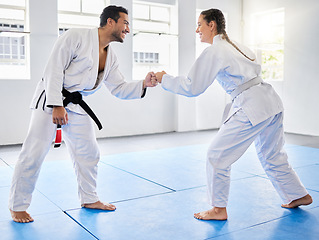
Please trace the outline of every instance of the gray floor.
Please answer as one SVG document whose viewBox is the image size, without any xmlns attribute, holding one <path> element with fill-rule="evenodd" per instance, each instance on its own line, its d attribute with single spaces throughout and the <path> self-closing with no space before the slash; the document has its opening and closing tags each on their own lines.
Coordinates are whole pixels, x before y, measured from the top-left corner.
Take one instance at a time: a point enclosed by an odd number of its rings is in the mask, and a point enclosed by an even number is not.
<svg viewBox="0 0 319 240">
<path fill-rule="evenodd" d="M 180 132 L 175 132 L 155 134 L 133 136 L 121 137 L 117 137 L 98 139 L 99 147 L 100 145 L 101 156 L 121 153 L 139 151 L 145 151 L 155 149 L 167 148 L 181 146 L 199 144 L 208 144 L 217 132 L 217 130 L 202 130 L 204 131 Z M 287 133 L 285 135 L 287 144 L 291 144 L 319 148 L 319 137 Z M 19 153 L 21 149 L 21 144 L 13 145 L 0 146 L 0 164 L 14 165 Z M 69 158 L 65 144 L 62 144 L 60 148 L 56 149 L 52 148 L 46 158 L 46 161 Z"/>
</svg>

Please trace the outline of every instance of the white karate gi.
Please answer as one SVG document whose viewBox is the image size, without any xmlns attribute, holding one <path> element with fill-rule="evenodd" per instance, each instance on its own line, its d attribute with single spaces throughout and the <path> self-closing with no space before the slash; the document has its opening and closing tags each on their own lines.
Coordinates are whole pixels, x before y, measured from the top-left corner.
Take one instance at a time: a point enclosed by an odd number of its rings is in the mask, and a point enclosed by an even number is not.
<svg viewBox="0 0 319 240">
<path fill-rule="evenodd" d="M 234 99 L 230 112 L 210 146 L 207 155 L 207 169 L 208 193 L 210 204 L 217 207 L 226 207 L 228 201 L 231 164 L 240 158 L 254 140 L 259 159 L 268 176 L 284 203 L 287 203 L 307 195 L 307 191 L 301 183 L 298 177 L 287 161 L 287 155 L 283 148 L 284 143 L 283 120 L 283 106 L 280 98 L 269 84 L 263 82 L 244 91 Z M 187 77 L 180 76 L 176 77 L 165 74 L 162 80 L 162 87 L 171 92 L 189 97 L 195 97 L 204 92 L 216 79 L 229 95 L 238 86 L 258 76 L 261 70 L 261 66 L 245 57 L 222 37 L 222 35 L 216 35 L 213 40 L 213 44 L 204 50 L 192 67 Z M 237 44 L 240 49 L 251 58 L 255 58 L 254 54 L 247 48 L 241 45 Z"/>
<path fill-rule="evenodd" d="M 111 93 L 120 99 L 138 99 L 143 95 L 143 81 L 126 83 L 118 68 L 118 61 L 110 45 L 107 50 L 107 57 L 103 73 L 98 73 L 99 61 L 99 52 L 98 29 L 70 29 L 58 38 L 48 62 L 42 79 L 37 86 L 31 105 L 32 115 L 29 130 L 17 162 L 14 173 L 9 200 L 9 208 L 14 211 L 24 211 L 29 207 L 32 195 L 41 165 L 50 147 L 55 136 L 56 126 L 52 121 L 52 110 L 49 106 L 63 106 L 63 97 L 61 92 L 63 87 L 70 92 L 78 91 L 84 96 L 94 93 L 100 87 L 103 82 Z M 99 200 L 96 191 L 97 164 L 100 158 L 99 151 L 95 136 L 95 124 L 79 105 L 71 103 L 66 108 L 69 119 L 68 124 L 62 126 L 63 136 L 73 162 L 77 177 L 79 198 L 82 205 L 86 203 L 93 203 Z"/>
</svg>

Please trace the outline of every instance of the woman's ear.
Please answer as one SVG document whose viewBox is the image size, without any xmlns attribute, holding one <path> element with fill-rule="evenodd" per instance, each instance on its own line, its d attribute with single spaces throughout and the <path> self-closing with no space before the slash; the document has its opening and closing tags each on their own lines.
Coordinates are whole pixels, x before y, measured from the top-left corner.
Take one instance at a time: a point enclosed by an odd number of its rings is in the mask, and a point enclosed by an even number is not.
<svg viewBox="0 0 319 240">
<path fill-rule="evenodd" d="M 211 31 L 215 31 L 214 30 L 216 27 L 216 22 L 215 21 L 211 21 L 209 24 L 209 25 L 211 29 Z"/>
</svg>

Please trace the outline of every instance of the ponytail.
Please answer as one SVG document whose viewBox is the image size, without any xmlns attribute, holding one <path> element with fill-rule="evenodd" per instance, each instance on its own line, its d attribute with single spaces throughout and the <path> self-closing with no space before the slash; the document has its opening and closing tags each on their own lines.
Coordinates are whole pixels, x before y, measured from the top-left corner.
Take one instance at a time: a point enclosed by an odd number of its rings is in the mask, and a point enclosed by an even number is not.
<svg viewBox="0 0 319 240">
<path fill-rule="evenodd" d="M 229 43 L 244 56 L 251 61 L 252 61 L 256 60 L 249 57 L 237 47 L 238 46 L 234 44 L 229 38 L 225 30 L 222 34 L 223 34 L 223 38 Z"/>
</svg>

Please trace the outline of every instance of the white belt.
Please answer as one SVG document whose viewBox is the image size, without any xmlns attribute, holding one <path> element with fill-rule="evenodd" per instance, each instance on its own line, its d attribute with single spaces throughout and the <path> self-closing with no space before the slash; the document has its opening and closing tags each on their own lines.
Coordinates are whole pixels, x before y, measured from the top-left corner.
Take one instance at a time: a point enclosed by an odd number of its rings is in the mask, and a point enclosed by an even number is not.
<svg viewBox="0 0 319 240">
<path fill-rule="evenodd" d="M 238 86 L 235 90 L 232 91 L 230 95 L 232 99 L 232 100 L 244 91 L 248 89 L 253 86 L 258 85 L 258 84 L 263 82 L 263 81 L 261 77 L 258 76 L 254 78 L 243 84 Z"/>
<path fill-rule="evenodd" d="M 238 86 L 235 90 L 232 91 L 230 95 L 232 99 L 232 102 L 233 102 L 234 99 L 243 92 L 248 89 L 263 82 L 262 78 L 258 76 L 254 78 L 243 84 Z M 227 104 L 224 110 L 223 116 L 222 118 L 222 122 L 224 122 L 227 118 L 232 104 L 233 103 L 228 103 L 230 104 Z"/>
</svg>

